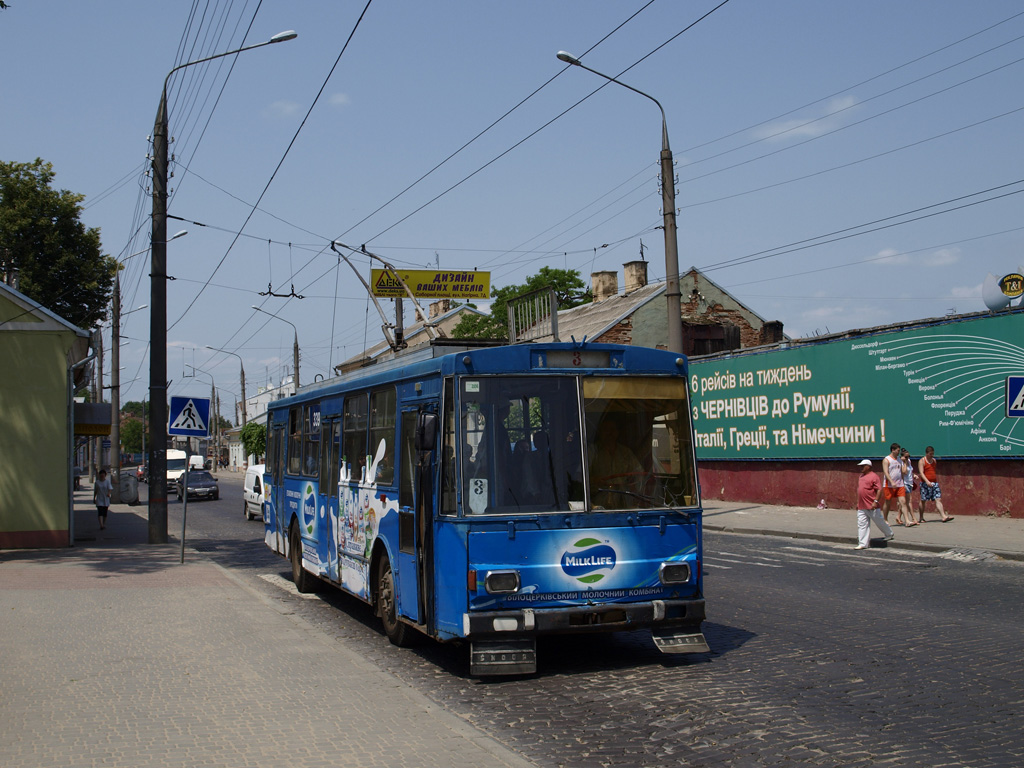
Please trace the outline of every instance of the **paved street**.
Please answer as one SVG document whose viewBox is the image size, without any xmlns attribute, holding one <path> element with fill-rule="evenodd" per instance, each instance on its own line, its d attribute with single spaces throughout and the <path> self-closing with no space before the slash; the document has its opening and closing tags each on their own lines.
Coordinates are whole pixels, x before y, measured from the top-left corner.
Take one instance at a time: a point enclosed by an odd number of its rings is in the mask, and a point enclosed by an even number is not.
<svg viewBox="0 0 1024 768">
<path fill-rule="evenodd" d="M 0 604 L 6 617 L 27 615 L 22 626 L 5 620 L 0 632 L 4 647 L 3 698 L 3 765 L 279 765 L 324 765 L 419 764 L 543 765 L 1017 766 L 1024 760 L 1024 736 L 1015 725 L 1024 713 L 1024 685 L 1017 660 L 1024 621 L 1024 564 L 969 546 L 883 547 L 855 553 L 839 527 L 832 541 L 711 531 L 734 511 L 709 514 L 705 563 L 711 654 L 675 657 L 660 655 L 646 633 L 543 639 L 538 676 L 485 682 L 468 677 L 466 648 L 425 642 L 413 650 L 392 648 L 368 608 L 330 588 L 302 597 L 290 586 L 287 563 L 262 547 L 262 525 L 244 521 L 234 478 L 222 476 L 222 501 L 190 504 L 187 564 L 176 567 L 177 546 L 155 548 L 103 547 L 133 513 L 119 506 L 108 531 L 82 530 L 79 576 L 70 579 L 59 563 L 68 553 L 1 555 Z M 961 524 L 960 542 L 972 541 L 971 520 L 960 519 L 919 536 L 944 536 Z M 1021 549 L 1018 521 L 1007 521 L 1005 547 Z M 88 652 L 79 644 L 83 626 L 97 627 Z M 180 504 L 170 504 L 170 531 L 180 531 Z M 131 590 L 104 583 L 131 580 Z"/>
</svg>

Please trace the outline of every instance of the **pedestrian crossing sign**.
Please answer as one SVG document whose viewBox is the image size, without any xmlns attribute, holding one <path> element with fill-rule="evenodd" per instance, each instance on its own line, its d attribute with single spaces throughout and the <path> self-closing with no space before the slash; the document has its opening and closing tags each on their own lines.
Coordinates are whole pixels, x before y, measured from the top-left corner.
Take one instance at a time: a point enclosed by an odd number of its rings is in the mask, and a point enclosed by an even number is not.
<svg viewBox="0 0 1024 768">
<path fill-rule="evenodd" d="M 209 437 L 210 398 L 182 397 L 172 397 L 170 401 L 168 434 L 173 435 L 192 437 Z"/>
<path fill-rule="evenodd" d="M 1008 376 L 1006 380 L 1006 418 L 1024 417 L 1024 376 Z"/>
</svg>

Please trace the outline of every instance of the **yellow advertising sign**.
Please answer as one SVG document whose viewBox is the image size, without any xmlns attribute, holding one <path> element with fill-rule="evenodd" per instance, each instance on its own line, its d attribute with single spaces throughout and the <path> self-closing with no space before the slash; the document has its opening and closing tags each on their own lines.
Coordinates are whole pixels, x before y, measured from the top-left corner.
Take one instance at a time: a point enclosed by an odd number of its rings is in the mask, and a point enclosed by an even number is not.
<svg viewBox="0 0 1024 768">
<path fill-rule="evenodd" d="M 490 291 L 490 273 L 472 270 L 459 271 L 423 270 L 408 270 L 398 269 L 397 273 L 410 289 L 415 297 L 435 299 L 445 298 L 464 299 L 488 299 Z M 371 289 L 374 296 L 390 298 L 407 296 L 401 284 L 388 269 L 371 269 Z"/>
</svg>

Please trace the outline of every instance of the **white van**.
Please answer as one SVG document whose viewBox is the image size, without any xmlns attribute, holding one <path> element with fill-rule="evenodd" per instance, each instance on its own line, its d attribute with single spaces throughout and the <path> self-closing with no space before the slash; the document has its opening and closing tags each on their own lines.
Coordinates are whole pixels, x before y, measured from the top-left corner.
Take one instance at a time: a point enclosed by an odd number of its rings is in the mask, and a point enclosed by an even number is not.
<svg viewBox="0 0 1024 768">
<path fill-rule="evenodd" d="M 205 457 L 199 454 L 194 454 L 189 457 L 188 462 L 189 470 L 202 470 L 206 469 L 206 464 Z"/>
<path fill-rule="evenodd" d="M 166 481 L 169 489 L 183 474 L 186 467 L 187 456 L 186 452 L 182 450 L 168 449 L 166 452 Z"/>
<path fill-rule="evenodd" d="M 259 464 L 248 467 L 245 474 L 243 488 L 244 505 L 243 509 L 246 520 L 263 519 L 264 501 L 264 479 L 265 465 Z"/>
</svg>

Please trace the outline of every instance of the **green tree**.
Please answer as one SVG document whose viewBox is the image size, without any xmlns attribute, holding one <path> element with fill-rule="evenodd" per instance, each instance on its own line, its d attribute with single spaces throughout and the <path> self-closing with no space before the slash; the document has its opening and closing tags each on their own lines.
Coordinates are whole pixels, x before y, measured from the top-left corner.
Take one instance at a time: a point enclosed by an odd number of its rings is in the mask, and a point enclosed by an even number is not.
<svg viewBox="0 0 1024 768">
<path fill-rule="evenodd" d="M 550 287 L 554 289 L 559 309 L 567 309 L 591 301 L 590 291 L 585 289 L 585 284 L 577 270 L 556 269 L 545 266 L 537 273 L 527 278 L 525 283 L 495 289 L 493 293 L 490 315 L 484 316 L 465 314 L 452 332 L 452 337 L 508 340 L 507 307 L 509 300 L 526 293 L 543 288 Z"/>
<path fill-rule="evenodd" d="M 143 425 L 141 421 L 135 418 L 129 417 L 122 419 L 120 427 L 120 433 L 121 443 L 124 451 L 128 453 L 141 453 L 143 445 Z"/>
<path fill-rule="evenodd" d="M 266 430 L 265 425 L 257 422 L 249 421 L 242 429 L 240 433 L 240 438 L 247 456 L 252 455 L 258 457 L 265 455 L 266 441 Z"/>
<path fill-rule="evenodd" d="M 128 401 L 122 405 L 121 411 L 124 416 L 132 416 L 138 419 L 148 418 L 149 410 L 149 406 L 148 401 Z"/>
<path fill-rule="evenodd" d="M 86 228 L 80 219 L 82 195 L 50 187 L 55 175 L 50 163 L 37 158 L 33 163 L 0 162 L 0 278 L 12 286 L 17 279 L 18 290 L 64 319 L 84 329 L 89 329 L 105 319 L 118 264 L 116 259 L 102 254 L 99 228 Z"/>
</svg>

